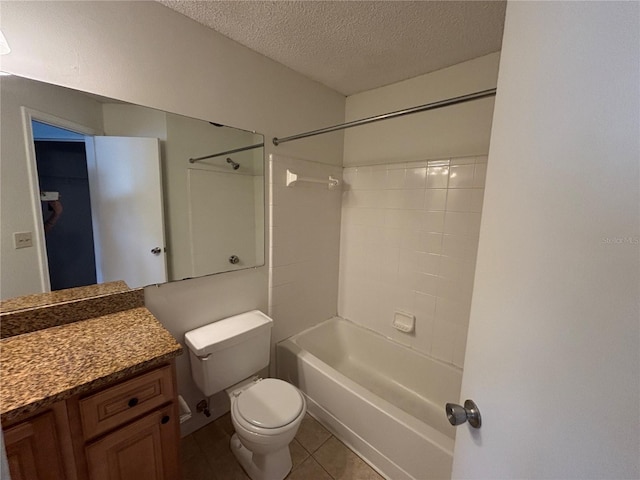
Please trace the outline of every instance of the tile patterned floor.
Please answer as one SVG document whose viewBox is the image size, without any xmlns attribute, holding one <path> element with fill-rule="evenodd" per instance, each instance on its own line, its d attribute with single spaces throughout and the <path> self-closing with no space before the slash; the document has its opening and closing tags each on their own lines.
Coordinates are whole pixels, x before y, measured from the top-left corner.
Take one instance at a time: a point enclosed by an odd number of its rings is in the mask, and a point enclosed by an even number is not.
<svg viewBox="0 0 640 480">
<path fill-rule="evenodd" d="M 293 467 L 291 473 L 287 476 L 287 480 L 384 480 L 381 476 L 310 416 L 306 415 L 294 440 L 290 445 Z M 250 480 L 238 464 L 229 447 L 230 436 L 234 433 L 229 414 L 227 414 L 181 440 L 181 459 L 183 480 Z"/>
</svg>

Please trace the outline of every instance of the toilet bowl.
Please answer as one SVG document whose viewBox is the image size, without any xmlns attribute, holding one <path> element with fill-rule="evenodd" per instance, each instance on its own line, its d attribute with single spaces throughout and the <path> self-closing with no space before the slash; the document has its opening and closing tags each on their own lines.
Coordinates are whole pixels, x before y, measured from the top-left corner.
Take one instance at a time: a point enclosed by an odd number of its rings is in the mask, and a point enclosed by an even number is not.
<svg viewBox="0 0 640 480">
<path fill-rule="evenodd" d="M 230 445 L 234 455 L 252 480 L 283 480 L 290 471 L 292 466 L 289 447 L 306 412 L 306 403 L 304 397 L 296 387 L 282 380 L 267 378 L 269 379 L 253 379 L 250 383 L 227 389 L 231 402 L 231 418 L 236 433 L 232 436 Z"/>
</svg>

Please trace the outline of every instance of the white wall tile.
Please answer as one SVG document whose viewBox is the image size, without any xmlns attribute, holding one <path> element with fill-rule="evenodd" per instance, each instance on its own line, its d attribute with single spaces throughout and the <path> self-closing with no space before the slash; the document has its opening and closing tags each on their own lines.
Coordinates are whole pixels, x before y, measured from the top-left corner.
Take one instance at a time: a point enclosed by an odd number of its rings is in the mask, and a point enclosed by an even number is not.
<svg viewBox="0 0 640 480">
<path fill-rule="evenodd" d="M 360 204 L 367 206 L 375 205 L 376 197 L 365 189 L 358 189 L 353 186 L 371 184 L 371 169 L 345 169 L 344 193 L 341 189 L 330 190 L 322 185 L 301 183 L 291 187 L 286 187 L 284 174 L 288 167 L 303 176 L 325 178 L 330 175 L 343 180 L 342 168 L 308 161 L 272 155 L 269 161 L 271 201 L 269 209 L 271 248 L 269 258 L 270 283 L 269 296 L 269 313 L 275 320 L 272 338 L 275 343 L 335 314 L 338 306 L 338 293 L 340 246 L 341 238 L 357 252 L 364 235 L 363 230 L 367 224 L 375 223 L 375 208 L 356 208 Z M 358 257 L 351 256 L 344 261 L 346 271 L 353 276 L 361 267 Z M 342 200 L 347 205 L 341 213 Z M 346 228 L 341 232 L 341 224 Z"/>
<path fill-rule="evenodd" d="M 388 190 L 381 192 L 379 192 L 380 196 L 385 198 L 384 203 L 384 208 L 393 209 L 399 209 L 403 208 L 404 200 L 404 191 L 400 189 L 396 189 L 392 190 Z"/>
<path fill-rule="evenodd" d="M 484 187 L 487 170 L 487 164 L 476 164 L 474 171 L 474 187 Z"/>
<path fill-rule="evenodd" d="M 470 258 L 472 255 L 474 239 L 472 237 L 459 235 L 453 235 L 445 234 L 442 238 L 442 251 L 443 255 L 459 258 Z"/>
<path fill-rule="evenodd" d="M 385 182 L 384 189 L 401 189 L 404 187 L 405 175 L 405 168 L 397 168 L 395 169 L 390 169 L 386 171 Z"/>
<path fill-rule="evenodd" d="M 422 210 L 424 206 L 424 202 L 425 194 L 423 189 L 410 189 L 408 190 L 403 190 L 403 203 L 401 208 L 405 209 L 416 210 Z"/>
<path fill-rule="evenodd" d="M 386 185 L 387 181 L 387 170 L 383 166 L 380 168 L 373 167 L 371 175 L 371 189 L 377 190 L 384 189 Z"/>
<path fill-rule="evenodd" d="M 424 209 L 428 211 L 441 211 L 445 210 L 446 206 L 447 198 L 447 189 L 436 189 L 430 188 L 425 191 L 425 198 Z"/>
<path fill-rule="evenodd" d="M 453 363 L 453 352 L 456 339 L 456 330 L 455 326 L 448 323 L 448 322 L 437 320 L 434 321 L 433 333 L 433 337 L 431 353 L 433 357 L 448 363 Z"/>
<path fill-rule="evenodd" d="M 447 193 L 446 202 L 446 210 L 449 212 L 465 212 L 470 211 L 471 206 L 472 196 L 473 190 L 461 189 L 452 189 Z"/>
<path fill-rule="evenodd" d="M 470 188 L 474 186 L 474 177 L 475 165 L 464 165 L 454 166 L 450 167 L 449 178 L 449 188 Z"/>
<path fill-rule="evenodd" d="M 439 254 L 442 252 L 443 244 L 443 235 L 438 233 L 426 233 L 421 236 L 422 243 L 421 246 L 424 252 L 428 253 Z"/>
<path fill-rule="evenodd" d="M 447 234 L 458 235 L 467 235 L 469 232 L 469 214 L 465 212 L 451 212 L 447 211 L 444 220 L 444 228 L 443 233 Z"/>
<path fill-rule="evenodd" d="M 470 156 L 468 157 L 463 157 L 452 159 L 451 158 L 450 165 L 453 166 L 471 164 L 477 163 L 476 162 L 476 157 Z"/>
<path fill-rule="evenodd" d="M 441 274 L 440 271 L 441 257 L 440 255 L 423 252 L 421 251 L 419 261 L 419 267 L 421 272 L 433 275 L 437 275 Z"/>
<path fill-rule="evenodd" d="M 449 167 L 445 166 L 429 166 L 427 169 L 427 183 L 426 181 L 427 188 L 447 188 L 449 179 Z"/>
<path fill-rule="evenodd" d="M 482 177 L 486 166 L 476 156 L 456 159 L 345 169 L 345 179 L 352 179 L 357 188 L 343 196 L 340 265 L 339 314 L 413 348 L 460 367 L 463 363 L 481 211 L 484 189 L 475 183 Z M 391 324 L 395 310 L 404 310 L 416 316 L 416 331 L 409 335 L 396 331 Z M 282 269 L 281 278 L 287 278 L 287 271 Z"/>
<path fill-rule="evenodd" d="M 482 209 L 484 194 L 484 189 L 475 188 L 470 191 L 470 200 L 469 211 L 474 212 L 481 213 Z"/>
<path fill-rule="evenodd" d="M 444 233 L 444 226 L 445 216 L 444 212 L 425 212 L 423 215 L 422 229 L 428 232 L 440 233 Z"/>
<path fill-rule="evenodd" d="M 426 167 L 421 167 L 419 168 L 407 168 L 405 172 L 405 176 L 404 189 L 424 189 L 426 186 L 426 177 L 427 171 Z"/>
</svg>

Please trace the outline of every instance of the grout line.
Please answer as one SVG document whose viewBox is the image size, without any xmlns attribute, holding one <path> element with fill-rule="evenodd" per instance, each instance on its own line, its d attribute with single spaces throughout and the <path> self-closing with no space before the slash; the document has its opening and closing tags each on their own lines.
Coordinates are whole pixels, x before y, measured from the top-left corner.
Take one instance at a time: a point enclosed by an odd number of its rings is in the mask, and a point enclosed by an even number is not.
<svg viewBox="0 0 640 480">
<path fill-rule="evenodd" d="M 334 480 L 336 480 L 336 478 L 329 473 L 325 468 L 323 464 L 315 457 L 315 452 L 318 452 L 322 447 L 324 445 L 332 438 L 334 438 L 334 434 L 330 434 L 329 438 L 326 439 L 311 455 L 311 456 L 316 463 L 324 470 L 327 475 Z M 339 441 L 337 438 L 335 439 Z"/>
<path fill-rule="evenodd" d="M 319 461 L 314 457 L 313 458 L 314 460 L 321 468 L 331 479 L 336 480 L 336 477 L 335 477 L 329 473 Z"/>
</svg>

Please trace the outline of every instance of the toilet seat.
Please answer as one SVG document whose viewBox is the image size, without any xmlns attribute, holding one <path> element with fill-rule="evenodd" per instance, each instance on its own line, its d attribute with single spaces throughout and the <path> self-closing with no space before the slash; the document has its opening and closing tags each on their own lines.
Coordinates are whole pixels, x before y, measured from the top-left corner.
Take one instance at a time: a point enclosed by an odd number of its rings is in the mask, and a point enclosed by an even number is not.
<svg viewBox="0 0 640 480">
<path fill-rule="evenodd" d="M 305 400 L 297 388 L 281 380 L 268 378 L 260 381 L 243 390 L 232 398 L 232 412 L 237 422 L 249 431 L 265 435 L 277 434 L 286 429 L 287 426 L 295 422 L 305 410 Z"/>
</svg>

